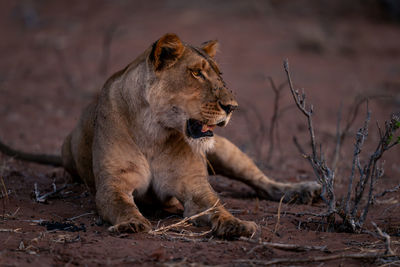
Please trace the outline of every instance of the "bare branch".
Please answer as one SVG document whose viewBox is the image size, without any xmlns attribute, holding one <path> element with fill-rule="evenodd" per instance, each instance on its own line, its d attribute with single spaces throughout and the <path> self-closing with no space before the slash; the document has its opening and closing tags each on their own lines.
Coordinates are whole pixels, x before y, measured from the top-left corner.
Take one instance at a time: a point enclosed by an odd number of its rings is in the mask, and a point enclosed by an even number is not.
<svg viewBox="0 0 400 267">
<path fill-rule="evenodd" d="M 253 248 L 253 252 L 255 248 L 260 248 L 265 247 L 283 250 L 288 251 L 302 252 L 309 251 L 317 251 L 328 252 L 328 250 L 326 246 L 305 246 L 294 244 L 275 243 L 271 242 L 265 242 L 257 241 L 257 240 L 244 237 L 240 237 L 240 239 L 239 240 L 248 242 L 260 245 Z"/>
<path fill-rule="evenodd" d="M 318 213 L 306 212 L 302 212 L 298 213 L 287 211 L 282 212 L 286 215 L 286 214 L 293 215 L 298 217 L 303 216 L 322 217 L 326 217 L 330 215 L 329 213 Z"/>
<path fill-rule="evenodd" d="M 260 111 L 257 107 L 252 104 L 242 100 L 245 108 L 239 109 L 240 113 L 238 114 L 242 114 L 245 118 L 246 125 L 249 133 L 254 141 L 252 144 L 254 150 L 256 154 L 256 158 L 262 158 L 262 150 L 265 139 L 266 131 L 264 122 L 263 117 Z M 249 112 L 252 112 L 251 117 Z M 256 124 L 259 128 L 255 127 Z M 254 119 L 256 121 L 254 124 Z"/>
<path fill-rule="evenodd" d="M 368 213 L 369 207 L 372 203 L 373 201 L 373 195 L 374 187 L 378 179 L 382 177 L 384 172 L 383 167 L 379 167 L 377 166 L 377 162 L 374 162 L 372 169 L 372 174 L 370 180 L 370 185 L 369 190 L 367 203 L 366 203 L 362 213 L 359 219 L 358 226 L 361 228 L 365 220 Z"/>
<path fill-rule="evenodd" d="M 335 172 L 337 168 L 337 164 L 339 160 L 340 155 L 340 151 L 342 142 L 341 137 L 341 132 L 340 128 L 342 117 L 343 102 L 341 102 L 337 117 L 336 136 L 336 144 L 335 149 L 333 155 L 332 168 Z"/>
<path fill-rule="evenodd" d="M 378 237 L 385 241 L 385 249 L 386 247 L 385 255 L 393 255 L 395 254 L 391 248 L 390 245 L 391 241 L 390 236 L 386 233 L 383 232 L 375 223 L 376 222 L 371 222 L 378 234 Z"/>
<path fill-rule="evenodd" d="M 311 140 L 312 154 L 311 156 L 307 156 L 304 151 L 298 143 L 296 139 L 294 139 L 295 143 L 298 148 L 309 162 L 313 168 L 315 174 L 319 183 L 322 184 L 322 191 L 321 196 L 325 203 L 328 204 L 330 217 L 329 221 L 334 222 L 333 214 L 336 210 L 336 203 L 333 185 L 334 183 L 334 172 L 327 166 L 322 152 L 320 152 L 320 156 L 318 156 L 312 119 L 313 111 L 313 106 L 311 103 L 307 111 L 305 98 L 307 97 L 303 89 L 301 94 L 296 90 L 294 90 L 293 85 L 290 74 L 289 68 L 289 64 L 286 59 L 284 62 L 284 67 L 291 92 L 296 105 L 301 112 L 306 116 L 307 120 L 310 137 Z"/>
<path fill-rule="evenodd" d="M 276 127 L 277 129 L 279 110 L 279 104 L 280 96 L 282 89 L 286 86 L 283 82 L 278 88 L 275 84 L 275 83 L 271 77 L 268 77 L 272 89 L 274 93 L 274 105 L 273 114 L 271 118 L 270 128 L 269 131 L 269 138 L 270 140 L 268 153 L 266 159 L 266 163 L 269 164 L 271 160 L 274 149 L 275 139 L 274 140 L 275 132 Z"/>
<path fill-rule="evenodd" d="M 304 158 L 308 159 L 309 158 L 305 152 L 304 148 L 300 145 L 296 136 L 293 136 L 293 141 L 295 145 Z"/>
<path fill-rule="evenodd" d="M 366 96 L 359 96 L 355 97 L 354 101 L 348 113 L 352 115 L 348 118 L 343 130 L 336 138 L 337 145 L 333 154 L 334 155 L 334 159 L 332 165 L 332 169 L 335 170 L 340 158 L 340 152 L 345 139 L 349 134 L 350 129 L 354 123 L 358 115 L 360 106 L 367 101 L 374 99 L 381 98 L 390 97 L 387 95 L 370 95 Z M 342 107 L 340 108 L 340 112 L 341 114 Z M 340 144 L 338 147 L 338 143 Z"/>
<path fill-rule="evenodd" d="M 313 157 L 314 158 L 316 158 L 317 152 L 316 154 L 316 149 L 315 136 L 313 127 L 312 122 L 313 107 L 314 106 L 310 105 L 310 110 L 306 110 L 305 99 L 306 97 L 304 92 L 300 95 L 298 91 L 299 90 L 294 90 L 289 69 L 289 65 L 288 60 L 284 60 L 284 67 L 287 77 L 291 93 L 299 110 L 307 117 L 308 123 L 308 127 L 310 134 Z"/>
<path fill-rule="evenodd" d="M 349 213 L 350 204 L 349 203 L 352 191 L 354 178 L 355 176 L 355 172 L 356 166 L 360 166 L 359 159 L 359 154 L 361 153 L 361 149 L 364 143 L 364 142 L 368 135 L 368 127 L 370 119 L 371 113 L 367 107 L 367 114 L 364 122 L 364 126 L 358 130 L 356 137 L 356 141 L 353 156 L 352 168 L 350 177 L 349 178 L 348 190 L 347 195 L 344 201 L 345 204 L 344 209 L 345 214 Z M 355 202 L 358 203 L 356 198 Z"/>
<path fill-rule="evenodd" d="M 302 257 L 298 257 L 282 258 L 273 259 L 268 261 L 259 260 L 255 259 L 249 259 L 235 260 L 235 262 L 243 263 L 256 264 L 264 265 L 265 266 L 281 264 L 300 263 L 318 262 L 322 262 L 335 260 L 342 259 L 368 259 L 391 258 L 396 258 L 400 255 L 384 255 L 377 253 L 371 253 L 369 254 L 340 254 L 327 256 L 305 257 L 307 258 Z"/>
<path fill-rule="evenodd" d="M 363 196 L 364 191 L 369 180 L 369 188 L 368 199 L 363 211 L 358 219 L 357 226 L 359 228 L 361 228 L 366 218 L 368 211 L 369 207 L 373 200 L 373 196 L 374 186 L 379 178 L 383 175 L 383 168 L 378 166 L 378 160 L 382 157 L 385 152 L 399 143 L 398 140 L 392 141 L 395 132 L 400 128 L 400 113 L 396 114 L 392 114 L 391 120 L 389 122 L 385 122 L 385 132 L 381 134 L 382 138 L 381 138 L 375 151 L 369 158 L 368 162 L 363 166 L 359 181 L 356 188 L 356 192 L 353 209 L 351 215 L 354 219 L 357 213 L 359 204 Z"/>
<path fill-rule="evenodd" d="M 301 94 L 293 88 L 293 84 L 290 75 L 288 62 L 285 59 L 284 64 L 285 70 L 292 95 L 297 107 L 307 118 L 312 150 L 312 155 L 308 155 L 294 136 L 294 142 L 297 148 L 310 163 L 316 176 L 317 180 L 322 186 L 321 193 L 321 197 L 328 207 L 327 218 L 329 226 L 333 225 L 335 221 L 335 214 L 338 214 L 342 219 L 345 226 L 353 232 L 360 231 L 362 228 L 367 216 L 369 208 L 373 201 L 375 185 L 384 172 L 383 167 L 378 162 L 385 152 L 400 143 L 400 136 L 395 137 L 394 132 L 400 128 L 400 113 L 393 114 L 390 121 L 385 123 L 385 130 L 383 133 L 378 125 L 380 139 L 375 152 L 371 154 L 365 165 L 360 164 L 360 155 L 365 141 L 368 135 L 368 130 L 371 114 L 368 105 L 368 99 L 366 98 L 357 101 L 352 114 L 343 132 L 340 131 L 341 113 L 341 108 L 338 115 L 336 138 L 336 145 L 333 162 L 334 168 L 330 169 L 326 163 L 325 157 L 320 144 L 320 151 L 316 151 L 316 143 L 312 121 L 313 107 L 310 103 L 308 110 L 306 104 L 306 95 L 303 89 Z M 363 127 L 359 129 L 356 135 L 354 149 L 351 172 L 349 177 L 347 194 L 344 198 L 340 208 L 336 207 L 336 197 L 334 191 L 334 180 L 337 161 L 340 153 L 340 149 L 344 136 L 357 116 L 360 104 L 367 101 L 367 108 L 366 117 L 364 121 Z M 364 200 L 365 190 L 369 186 L 368 194 L 365 205 L 362 211 L 358 213 L 360 204 Z M 357 176 L 359 180 L 353 189 L 353 183 Z M 354 192 L 354 201 L 350 200 Z"/>
<path fill-rule="evenodd" d="M 400 184 L 398 184 L 398 185 L 391 189 L 387 189 L 385 190 L 381 193 L 375 195 L 374 198 L 382 197 L 388 193 L 390 193 L 397 192 L 400 188 Z"/>
</svg>

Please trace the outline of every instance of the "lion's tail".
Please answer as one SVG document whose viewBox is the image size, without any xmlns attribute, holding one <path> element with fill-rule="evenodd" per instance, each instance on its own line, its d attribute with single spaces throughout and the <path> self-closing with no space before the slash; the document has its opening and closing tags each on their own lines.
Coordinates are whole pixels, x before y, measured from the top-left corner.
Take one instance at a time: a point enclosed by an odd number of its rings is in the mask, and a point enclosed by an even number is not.
<svg viewBox="0 0 400 267">
<path fill-rule="evenodd" d="M 57 167 L 61 167 L 62 165 L 62 161 L 61 156 L 56 155 L 38 154 L 28 153 L 21 151 L 16 150 L 8 146 L 2 142 L 0 140 L 0 151 L 5 154 L 9 156 L 13 157 L 17 159 L 41 164 L 54 166 Z"/>
</svg>

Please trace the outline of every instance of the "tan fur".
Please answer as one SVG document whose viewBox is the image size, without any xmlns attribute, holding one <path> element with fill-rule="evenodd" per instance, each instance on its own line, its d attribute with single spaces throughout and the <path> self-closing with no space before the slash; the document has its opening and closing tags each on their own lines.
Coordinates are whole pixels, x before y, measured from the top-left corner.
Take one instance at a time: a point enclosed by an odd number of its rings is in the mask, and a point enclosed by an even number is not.
<svg viewBox="0 0 400 267">
<path fill-rule="evenodd" d="M 208 42 L 203 47 L 197 48 L 182 43 L 175 34 L 166 34 L 123 70 L 113 75 L 105 84 L 97 100 L 85 109 L 77 126 L 65 140 L 62 151 L 63 165 L 72 174 L 81 178 L 94 193 L 99 214 L 113 225 L 109 230 L 138 232 L 150 230 L 151 224 L 139 211 L 135 203 L 146 198 L 151 190 L 159 202 L 177 203 L 176 198 L 184 206 L 184 216 L 189 216 L 212 207 L 219 199 L 207 181 L 206 155 L 217 172 L 245 182 L 254 188 L 260 196 L 277 200 L 285 193 L 288 200 L 298 195 L 303 202 L 309 202 L 317 193 L 320 187 L 315 184 L 283 184 L 272 181 L 261 172 L 248 157 L 230 142 L 220 136 L 193 138 L 187 135 L 187 126 L 188 119 L 194 119 L 213 127 L 217 124 L 222 127 L 227 124 L 237 103 L 232 94 L 226 87 L 213 57 L 216 51 L 216 41 Z M 256 223 L 238 220 L 219 203 L 217 212 L 205 219 L 211 225 L 215 235 L 227 238 L 250 235 L 256 231 Z"/>
</svg>

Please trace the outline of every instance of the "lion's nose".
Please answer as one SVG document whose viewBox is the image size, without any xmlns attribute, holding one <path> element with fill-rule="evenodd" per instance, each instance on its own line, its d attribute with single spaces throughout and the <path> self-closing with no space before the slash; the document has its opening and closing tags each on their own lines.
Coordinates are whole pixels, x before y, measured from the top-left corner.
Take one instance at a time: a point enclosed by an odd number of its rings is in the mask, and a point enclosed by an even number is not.
<svg viewBox="0 0 400 267">
<path fill-rule="evenodd" d="M 225 105 L 220 102 L 218 102 L 219 106 L 228 114 L 229 114 L 234 111 L 237 107 L 237 105 L 233 105 L 229 104 Z"/>
</svg>

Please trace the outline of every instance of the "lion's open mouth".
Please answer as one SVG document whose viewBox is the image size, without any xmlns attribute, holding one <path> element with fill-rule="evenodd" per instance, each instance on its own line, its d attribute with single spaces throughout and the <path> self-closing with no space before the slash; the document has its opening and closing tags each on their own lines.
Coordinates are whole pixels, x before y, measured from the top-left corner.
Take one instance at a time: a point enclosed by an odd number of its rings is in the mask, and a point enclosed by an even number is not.
<svg viewBox="0 0 400 267">
<path fill-rule="evenodd" d="M 187 122 L 186 131 L 188 136 L 195 139 L 197 138 L 206 137 L 211 137 L 214 135 L 213 131 L 216 126 L 217 125 L 209 125 L 205 124 L 200 121 L 193 119 L 189 119 Z"/>
</svg>

